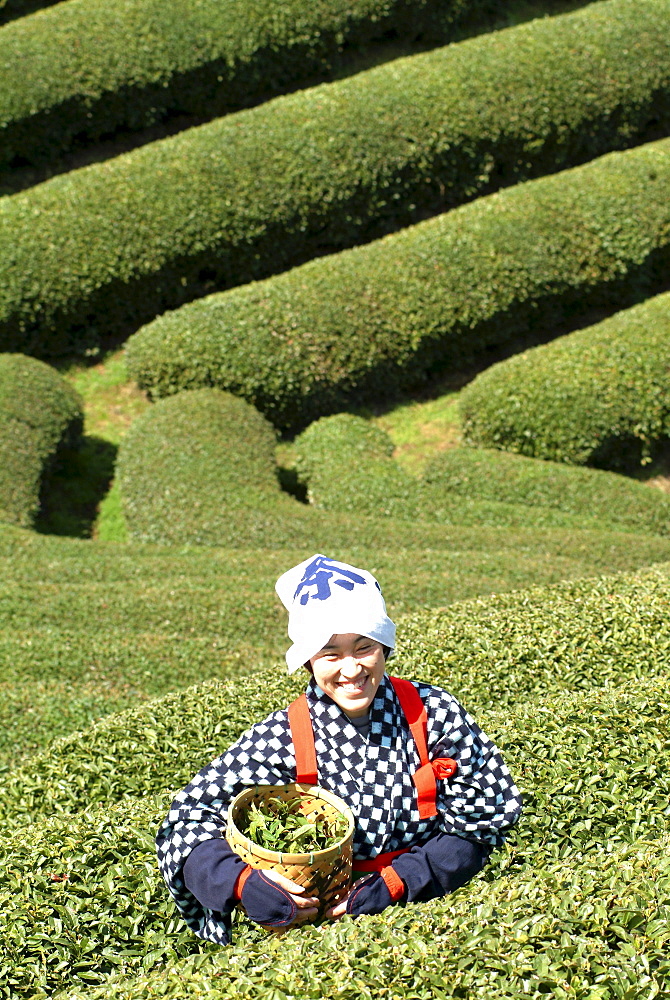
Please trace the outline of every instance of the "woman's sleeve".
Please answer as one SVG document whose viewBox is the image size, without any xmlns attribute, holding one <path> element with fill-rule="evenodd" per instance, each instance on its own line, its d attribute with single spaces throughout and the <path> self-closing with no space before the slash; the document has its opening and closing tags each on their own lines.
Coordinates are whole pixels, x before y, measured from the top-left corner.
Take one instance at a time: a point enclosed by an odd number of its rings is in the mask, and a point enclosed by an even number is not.
<svg viewBox="0 0 670 1000">
<path fill-rule="evenodd" d="M 452 758 L 458 765 L 453 779 L 437 781 L 437 802 L 440 829 L 443 833 L 459 836 L 483 845 L 488 851 L 501 846 L 507 834 L 519 819 L 522 807 L 521 796 L 497 747 L 453 696 L 442 689 L 420 685 L 419 690 L 426 706 L 428 718 L 428 747 L 430 760 L 442 757 Z"/>
<path fill-rule="evenodd" d="M 349 896 L 346 913 L 356 915 L 382 912 L 387 906 L 399 901 L 422 902 L 442 896 L 464 885 L 484 867 L 490 850 L 480 843 L 457 836 L 441 833 L 437 833 L 423 844 L 396 858 L 389 867 L 360 881 Z"/>
<path fill-rule="evenodd" d="M 175 798 L 156 838 L 159 867 L 176 904 L 188 926 L 199 936 L 220 944 L 228 943 L 230 936 L 230 914 L 235 903 L 231 895 L 222 900 L 219 910 L 205 906 L 188 889 L 184 876 L 184 865 L 194 848 L 207 841 L 225 837 L 228 804 L 243 788 L 258 784 L 284 784 L 295 779 L 295 763 L 285 711 L 275 714 L 246 732 L 227 752 L 202 769 Z"/>
</svg>

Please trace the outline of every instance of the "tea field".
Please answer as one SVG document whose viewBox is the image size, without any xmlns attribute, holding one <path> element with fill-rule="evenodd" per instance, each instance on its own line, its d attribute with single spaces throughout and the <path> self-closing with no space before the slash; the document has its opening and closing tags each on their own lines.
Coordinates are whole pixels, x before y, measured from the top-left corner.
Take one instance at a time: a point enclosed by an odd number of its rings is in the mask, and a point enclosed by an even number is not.
<svg viewBox="0 0 670 1000">
<path fill-rule="evenodd" d="M 670 1000 L 670 156 L 670 0 L 189 0 L 0 0 L 0 818 L 0 997 L 27 1000 L 301 1000 L 305 998 Z M 185 930 L 157 869 L 153 836 L 175 792 L 254 722 L 298 695 L 304 679 L 285 675 L 286 621 L 272 588 L 279 574 L 316 551 L 369 568 L 380 580 L 400 637 L 393 673 L 445 686 L 464 703 L 500 748 L 525 798 L 522 822 L 474 881 L 443 899 L 270 935 L 237 913 L 231 947 L 208 945 Z"/>
</svg>

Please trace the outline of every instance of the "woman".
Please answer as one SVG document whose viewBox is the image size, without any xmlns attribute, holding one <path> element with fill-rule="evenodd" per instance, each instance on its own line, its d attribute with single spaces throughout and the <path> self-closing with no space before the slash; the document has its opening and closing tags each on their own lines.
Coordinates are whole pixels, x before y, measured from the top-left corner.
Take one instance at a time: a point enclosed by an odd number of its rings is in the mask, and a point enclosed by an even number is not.
<svg viewBox="0 0 670 1000">
<path fill-rule="evenodd" d="M 306 666 L 311 675 L 305 694 L 288 709 L 279 710 L 250 728 L 226 753 L 204 768 L 176 798 L 157 838 L 159 864 L 171 892 L 188 925 L 201 937 L 224 945 L 230 941 L 230 914 L 240 900 L 251 919 L 272 929 L 301 923 L 317 914 L 318 899 L 305 896 L 301 887 L 276 873 L 251 869 L 228 845 L 225 836 L 228 803 L 242 788 L 258 784 L 284 784 L 298 780 L 321 785 L 346 800 L 357 820 L 353 846 L 356 881 L 346 898 L 326 912 L 329 918 L 380 912 L 397 901 L 426 901 L 461 887 L 479 871 L 520 815 L 520 796 L 497 749 L 450 693 L 431 685 L 389 678 L 385 665 L 395 646 L 395 626 L 388 616 L 379 584 L 370 573 L 318 554 L 288 571 L 277 581 L 276 590 L 289 614 L 288 634 L 293 643 L 286 655 L 289 673 Z"/>
</svg>

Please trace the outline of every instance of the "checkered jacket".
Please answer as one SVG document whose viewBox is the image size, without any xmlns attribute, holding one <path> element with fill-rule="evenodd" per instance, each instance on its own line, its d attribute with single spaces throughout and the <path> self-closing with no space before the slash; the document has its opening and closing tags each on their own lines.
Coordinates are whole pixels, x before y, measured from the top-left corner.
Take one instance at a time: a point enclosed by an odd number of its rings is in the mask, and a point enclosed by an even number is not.
<svg viewBox="0 0 670 1000">
<path fill-rule="evenodd" d="M 355 860 L 370 859 L 381 853 L 421 844 L 439 832 L 459 835 L 492 848 L 499 846 L 521 813 L 520 795 L 497 749 L 453 696 L 440 688 L 414 682 L 427 711 L 429 758 L 450 757 L 458 762 L 457 774 L 448 782 L 438 781 L 437 816 L 426 820 L 419 819 L 412 775 L 421 764 L 410 730 L 390 680 L 385 674 L 370 709 L 369 739 L 362 737 L 336 704 L 310 679 L 306 694 L 313 725 L 320 784 L 348 802 L 356 820 L 353 850 Z M 196 845 L 208 839 L 225 836 L 228 804 L 242 788 L 258 784 L 282 784 L 296 781 L 295 758 L 287 712 L 284 708 L 249 728 L 229 750 L 201 770 L 176 797 L 157 837 L 159 865 L 172 895 L 187 924 L 200 937 L 223 945 L 229 941 L 229 916 L 204 908 L 187 889 L 182 876 L 183 863 Z"/>
</svg>

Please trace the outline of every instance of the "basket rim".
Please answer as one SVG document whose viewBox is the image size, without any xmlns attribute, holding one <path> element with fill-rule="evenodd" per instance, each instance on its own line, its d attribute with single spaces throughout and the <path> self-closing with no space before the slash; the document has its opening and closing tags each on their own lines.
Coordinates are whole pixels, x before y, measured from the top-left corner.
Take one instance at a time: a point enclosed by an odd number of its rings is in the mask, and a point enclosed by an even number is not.
<svg viewBox="0 0 670 1000">
<path fill-rule="evenodd" d="M 352 838 L 355 827 L 355 821 L 352 810 L 345 801 L 329 790 L 321 787 L 290 782 L 280 785 L 253 785 L 241 790 L 231 801 L 228 808 L 227 830 L 232 829 L 241 842 L 246 842 L 248 851 L 261 859 L 281 864 L 298 865 L 311 865 L 341 855 L 344 845 Z M 303 794 L 310 794 L 314 797 L 328 801 L 340 811 L 348 821 L 347 833 L 335 844 L 330 847 L 309 853 L 293 853 L 272 851 L 257 844 L 241 832 L 232 818 L 234 807 L 247 798 L 251 798 L 259 789 L 271 791 L 288 789 L 294 789 Z"/>
</svg>

